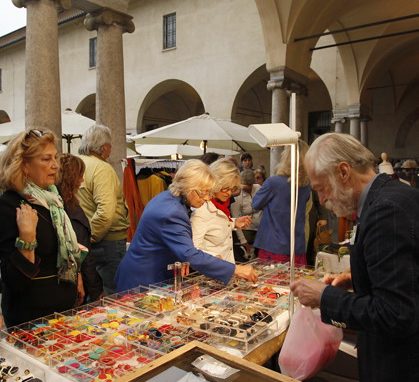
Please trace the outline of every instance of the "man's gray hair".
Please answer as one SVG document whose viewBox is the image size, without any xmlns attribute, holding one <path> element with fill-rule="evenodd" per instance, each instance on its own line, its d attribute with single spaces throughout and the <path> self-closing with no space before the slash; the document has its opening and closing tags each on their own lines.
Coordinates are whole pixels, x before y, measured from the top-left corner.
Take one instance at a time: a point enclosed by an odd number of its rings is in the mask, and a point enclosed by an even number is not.
<svg viewBox="0 0 419 382">
<path fill-rule="evenodd" d="M 111 131 L 108 127 L 100 124 L 95 124 L 88 129 L 83 135 L 80 146 L 77 152 L 81 155 L 90 155 L 94 153 L 98 155 L 102 155 L 102 149 L 103 145 L 107 144 L 111 144 L 112 140 Z"/>
<path fill-rule="evenodd" d="M 254 171 L 249 169 L 245 169 L 240 173 L 241 183 L 245 185 L 253 185 L 255 182 L 255 176 Z"/>
<path fill-rule="evenodd" d="M 373 153 L 365 147 L 355 138 L 349 134 L 335 133 L 328 133 L 322 135 L 315 140 L 311 145 L 305 156 L 305 164 L 309 164 L 310 168 L 314 170 L 315 174 L 320 175 L 328 175 L 329 177 L 335 175 L 336 166 L 342 162 L 347 162 L 353 168 L 363 174 L 375 166 L 375 158 Z"/>
</svg>

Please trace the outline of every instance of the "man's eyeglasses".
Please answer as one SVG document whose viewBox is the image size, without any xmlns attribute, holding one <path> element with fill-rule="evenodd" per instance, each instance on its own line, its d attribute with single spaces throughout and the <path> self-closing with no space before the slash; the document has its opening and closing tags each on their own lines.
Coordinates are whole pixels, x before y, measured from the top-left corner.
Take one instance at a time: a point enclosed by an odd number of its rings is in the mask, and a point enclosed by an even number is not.
<svg viewBox="0 0 419 382">
<path fill-rule="evenodd" d="M 25 138 L 32 137 L 37 138 L 41 138 L 41 137 L 46 134 L 42 131 L 37 129 L 31 129 L 26 133 Z"/>
<path fill-rule="evenodd" d="M 241 188 L 236 186 L 234 187 L 227 187 L 220 189 L 220 192 L 224 193 L 228 193 L 231 192 L 232 194 L 236 194 L 240 192 Z"/>
</svg>

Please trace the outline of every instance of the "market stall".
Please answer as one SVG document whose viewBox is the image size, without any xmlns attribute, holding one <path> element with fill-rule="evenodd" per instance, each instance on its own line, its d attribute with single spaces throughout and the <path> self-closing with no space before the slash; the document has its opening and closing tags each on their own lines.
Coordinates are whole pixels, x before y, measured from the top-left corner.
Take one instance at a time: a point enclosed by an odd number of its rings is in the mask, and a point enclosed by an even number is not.
<svg viewBox="0 0 419 382">
<path fill-rule="evenodd" d="M 0 345 L 2 350 L 29 364 L 29 366 L 20 366 L 19 370 L 27 370 L 45 382 L 62 380 L 87 381 L 114 380 L 141 368 L 192 341 L 199 341 L 235 355 L 263 363 L 264 358 L 258 360 L 257 356 L 269 349 L 277 351 L 279 347 L 278 336 L 285 331 L 288 323 L 288 297 L 289 269 L 287 265 L 255 262 L 254 266 L 259 274 L 259 283 L 255 285 L 236 280 L 225 286 L 202 276 L 189 277 L 180 284 L 172 283 L 161 283 L 148 288 L 142 287 L 106 297 L 98 302 L 48 316 L 2 331 Z M 304 277 L 311 277 L 311 271 L 300 267 L 295 273 Z"/>
</svg>

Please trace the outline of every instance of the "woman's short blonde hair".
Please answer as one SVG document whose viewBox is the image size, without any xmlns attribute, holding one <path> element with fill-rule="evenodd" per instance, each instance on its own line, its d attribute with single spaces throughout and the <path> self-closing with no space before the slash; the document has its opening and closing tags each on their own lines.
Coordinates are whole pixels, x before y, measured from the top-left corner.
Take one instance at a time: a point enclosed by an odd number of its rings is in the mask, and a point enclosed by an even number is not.
<svg viewBox="0 0 419 382">
<path fill-rule="evenodd" d="M 216 184 L 213 192 L 217 192 L 224 188 L 240 187 L 241 182 L 239 169 L 230 159 L 226 158 L 222 158 L 212 163 L 210 167 L 216 179 Z"/>
<path fill-rule="evenodd" d="M 170 192 L 175 196 L 186 196 L 190 192 L 194 190 L 201 191 L 207 191 L 212 192 L 215 184 L 215 177 L 207 164 L 197 159 L 192 159 L 185 162 L 176 173 L 174 178 L 169 188 Z"/>
<path fill-rule="evenodd" d="M 303 140 L 298 140 L 299 158 L 299 167 L 298 169 L 299 173 L 299 177 L 298 181 L 299 183 L 299 187 L 305 186 L 309 184 L 309 179 L 306 172 L 304 165 L 304 159 L 309 147 Z M 289 182 L 290 181 L 291 171 L 291 146 L 286 146 L 282 152 L 280 161 L 276 169 L 275 174 L 280 176 L 284 176 L 288 177 Z"/>
<path fill-rule="evenodd" d="M 0 188 L 3 190 L 14 190 L 20 193 L 26 187 L 27 179 L 23 170 L 24 164 L 40 154 L 48 144 L 57 144 L 57 138 L 52 132 L 48 130 L 31 129 L 24 132 L 20 133 L 9 142 L 6 149 L 0 156 Z"/>
</svg>

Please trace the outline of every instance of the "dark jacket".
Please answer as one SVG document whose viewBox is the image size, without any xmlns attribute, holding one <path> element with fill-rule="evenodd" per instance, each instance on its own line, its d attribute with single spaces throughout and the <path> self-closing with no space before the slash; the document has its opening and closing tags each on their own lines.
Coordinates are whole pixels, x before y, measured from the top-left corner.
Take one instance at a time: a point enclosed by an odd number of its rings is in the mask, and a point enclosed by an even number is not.
<svg viewBox="0 0 419 382">
<path fill-rule="evenodd" d="M 324 322 L 359 330 L 358 343 L 358 354 L 360 381 L 369 382 L 378 382 L 419 381 L 419 191 L 390 178 L 386 175 L 380 175 L 374 181 L 368 193 L 359 221 L 354 245 L 351 251 L 351 265 L 354 294 L 329 285 L 324 291 L 321 300 L 321 314 Z"/>
<path fill-rule="evenodd" d="M 77 238 L 78 242 L 86 247 L 90 250 L 91 245 L 90 238 L 91 234 L 90 225 L 88 220 L 84 212 L 80 206 L 76 206 L 71 208 L 67 207 L 65 208 L 66 212 L 70 219 Z"/>
<path fill-rule="evenodd" d="M 33 279 L 48 276 L 57 276 L 57 259 L 58 245 L 56 232 L 53 226 L 49 211 L 42 206 L 29 204 L 38 211 L 38 222 L 36 232 L 38 246 L 35 250 L 35 264 L 28 261 L 15 247 L 15 241 L 19 234 L 16 219 L 16 210 L 23 198 L 17 193 L 13 191 L 6 191 L 0 198 L 0 246 L 1 276 L 3 285 L 2 310 L 7 327 L 15 325 L 43 316 L 71 308 L 75 305 L 77 291 L 74 283 L 60 281 L 55 277 L 40 279 Z"/>
</svg>

